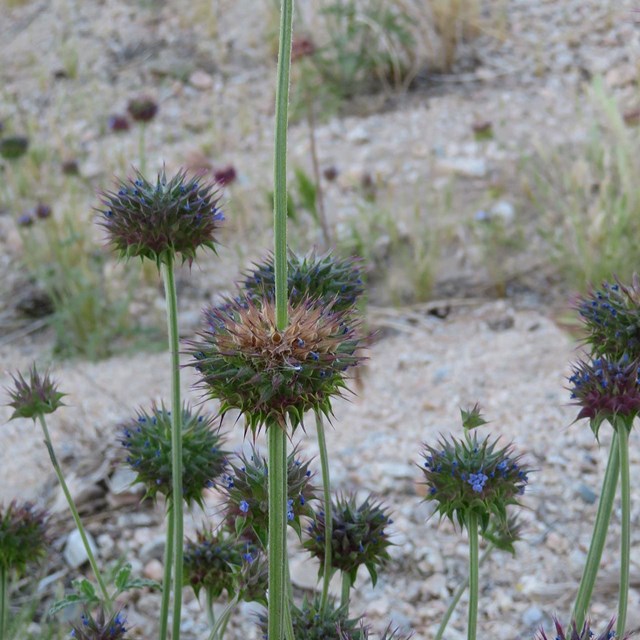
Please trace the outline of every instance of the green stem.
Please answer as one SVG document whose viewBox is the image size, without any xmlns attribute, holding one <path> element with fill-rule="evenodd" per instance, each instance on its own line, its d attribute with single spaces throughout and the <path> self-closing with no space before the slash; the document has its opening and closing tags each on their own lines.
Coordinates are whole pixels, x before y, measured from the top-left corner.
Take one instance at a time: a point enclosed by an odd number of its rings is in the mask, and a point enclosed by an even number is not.
<svg viewBox="0 0 640 640">
<path fill-rule="evenodd" d="M 442 619 L 434 640 L 441 640 L 452 615 L 459 601 L 469 585 L 469 576 L 460 584 L 455 592 L 446 612 L 445 613 Z M 495 548 L 491 543 L 483 553 L 479 561 L 479 566 L 482 566 Z"/>
<path fill-rule="evenodd" d="M 8 583 L 9 571 L 2 565 L 0 565 L 0 640 L 6 637 L 6 632 L 9 613 L 9 581 Z"/>
<path fill-rule="evenodd" d="M 218 618 L 213 627 L 208 640 L 217 640 L 222 638 L 231 615 L 238 602 L 237 595 L 229 602 Z"/>
<path fill-rule="evenodd" d="M 323 584 L 321 600 L 321 612 L 325 612 L 328 599 L 329 584 L 332 576 L 332 515 L 330 479 L 329 465 L 324 426 L 322 416 L 319 412 L 316 412 L 316 429 L 320 456 L 322 475 L 324 504 L 325 540 L 324 555 L 323 578 Z"/>
<path fill-rule="evenodd" d="M 620 471 L 620 454 L 617 433 L 614 431 L 610 447 L 609 455 L 590 546 L 578 591 L 572 617 L 575 623 L 575 629 L 580 630 L 584 624 L 591 599 L 607 535 Z"/>
<path fill-rule="evenodd" d="M 209 624 L 211 628 L 215 628 L 216 621 L 215 617 L 213 596 L 209 590 L 206 595 L 207 605 L 207 615 Z"/>
<path fill-rule="evenodd" d="M 170 254 L 162 264 L 162 272 L 165 290 L 169 346 L 171 359 L 171 387 L 172 393 L 171 412 L 172 480 L 172 496 L 173 536 L 173 597 L 172 640 L 179 640 L 180 634 L 183 576 L 183 499 L 182 477 L 183 473 L 182 462 L 182 413 L 180 389 L 179 340 L 177 316 L 177 299 L 174 269 L 174 257 Z"/>
<path fill-rule="evenodd" d="M 295 640 L 291 612 L 291 608 L 293 601 L 293 589 L 290 577 L 290 571 L 288 554 L 285 553 L 284 561 L 285 563 L 285 582 L 287 589 L 287 593 L 285 598 L 284 621 L 285 640 Z M 285 485 L 285 495 L 288 495 L 287 487 Z"/>
<path fill-rule="evenodd" d="M 171 590 L 172 565 L 173 561 L 173 547 L 174 525 L 172 512 L 171 499 L 169 498 L 167 504 L 167 514 L 168 512 L 166 539 L 164 554 L 164 570 L 160 618 L 160 631 L 159 640 L 166 640 L 168 631 L 168 618 Z"/>
<path fill-rule="evenodd" d="M 54 450 L 45 419 L 42 413 L 38 417 L 42 428 L 45 440 L 45 445 L 47 449 L 55 472 L 68 504 L 76 526 L 78 530 L 90 564 L 95 577 L 104 600 L 105 606 L 110 613 L 113 607 L 112 599 L 109 595 L 104 581 L 100 572 L 78 512 L 75 504 L 65 480 Z"/>
<path fill-rule="evenodd" d="M 479 577 L 479 561 L 478 522 L 477 515 L 472 511 L 468 513 L 467 524 L 469 539 L 469 604 L 468 627 L 468 632 L 467 636 L 468 640 L 476 640 L 478 609 Z"/>
<path fill-rule="evenodd" d="M 629 460 L 629 444 L 628 440 L 630 427 L 623 420 L 619 418 L 616 430 L 618 434 L 619 443 L 621 498 L 621 536 L 620 565 L 620 581 L 618 611 L 616 626 L 616 638 L 623 638 L 626 622 L 629 589 L 630 553 L 630 483 Z"/>
<path fill-rule="evenodd" d="M 140 126 L 139 144 L 140 166 L 140 173 L 144 175 L 146 171 L 146 146 L 145 142 L 146 134 L 146 124 L 142 123 Z"/>
<path fill-rule="evenodd" d="M 352 584 L 350 576 L 348 572 L 342 572 L 341 597 L 340 606 L 345 608 L 345 616 L 348 615 L 349 601 L 350 592 Z"/>
<path fill-rule="evenodd" d="M 268 636 L 270 640 L 282 640 L 284 633 L 285 601 L 286 594 L 285 575 L 286 540 L 286 490 L 283 490 L 286 485 L 286 435 L 283 429 L 277 424 L 271 424 L 268 428 L 268 443 L 269 451 L 268 474 L 269 521 L 268 542 L 269 565 L 268 570 L 269 589 L 268 606 Z"/>
</svg>

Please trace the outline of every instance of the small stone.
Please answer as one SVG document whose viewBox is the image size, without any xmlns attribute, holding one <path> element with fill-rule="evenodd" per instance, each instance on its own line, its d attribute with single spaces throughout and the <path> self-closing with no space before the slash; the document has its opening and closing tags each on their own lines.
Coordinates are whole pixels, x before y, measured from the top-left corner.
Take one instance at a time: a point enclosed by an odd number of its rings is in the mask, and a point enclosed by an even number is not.
<svg viewBox="0 0 640 640">
<path fill-rule="evenodd" d="M 490 214 L 492 217 L 499 218 L 502 222 L 507 223 L 512 222 L 515 216 L 515 208 L 513 204 L 505 200 L 500 200 L 493 205 L 490 210 Z"/>
<path fill-rule="evenodd" d="M 621 88 L 636 83 L 638 78 L 638 68 L 632 64 L 625 64 L 612 68 L 606 73 L 605 82 L 609 88 Z"/>
<path fill-rule="evenodd" d="M 65 561 L 71 568 L 76 569 L 88 561 L 88 556 L 81 537 L 80 533 L 77 529 L 72 532 L 68 536 L 63 555 Z M 93 554 L 97 554 L 97 547 L 90 533 L 86 532 L 88 542 Z"/>
<path fill-rule="evenodd" d="M 532 627 L 539 624 L 544 618 L 544 614 L 537 606 L 533 605 L 526 609 L 522 616 L 522 620 L 524 625 L 528 627 Z"/>
<path fill-rule="evenodd" d="M 213 86 L 213 79 L 211 75 L 201 70 L 196 70 L 190 75 L 189 80 L 189 84 L 195 88 L 201 91 L 210 90 Z"/>
<path fill-rule="evenodd" d="M 128 467 L 119 467 L 107 481 L 109 489 L 113 494 L 120 494 L 126 492 L 130 492 L 137 477 L 137 473 Z M 139 493 L 139 491 L 134 491 L 135 493 Z M 143 489 L 142 485 L 139 487 Z"/>
<path fill-rule="evenodd" d="M 159 560 L 154 558 L 147 563 L 144 567 L 143 573 L 144 577 L 158 582 L 162 582 L 164 573 L 164 569 L 163 564 Z"/>
<path fill-rule="evenodd" d="M 370 141 L 370 137 L 369 133 L 363 125 L 357 125 L 349 130 L 346 135 L 347 141 L 356 144 L 362 144 L 366 143 Z"/>
<path fill-rule="evenodd" d="M 165 544 L 165 535 L 160 534 L 153 537 L 140 547 L 139 556 L 142 562 L 148 562 L 152 559 L 162 559 L 164 554 Z"/>
<path fill-rule="evenodd" d="M 597 499 L 597 494 L 590 488 L 584 484 L 580 484 L 577 488 L 577 492 L 580 498 L 587 504 L 594 504 Z"/>
<path fill-rule="evenodd" d="M 449 595 L 447 588 L 447 581 L 444 574 L 434 574 L 423 581 L 422 587 L 422 591 L 428 599 L 446 599 Z"/>
<path fill-rule="evenodd" d="M 437 172 L 456 175 L 468 178 L 484 178 L 488 173 L 487 163 L 484 159 L 471 157 L 459 157 L 455 158 L 440 158 L 436 160 L 435 167 Z"/>
</svg>

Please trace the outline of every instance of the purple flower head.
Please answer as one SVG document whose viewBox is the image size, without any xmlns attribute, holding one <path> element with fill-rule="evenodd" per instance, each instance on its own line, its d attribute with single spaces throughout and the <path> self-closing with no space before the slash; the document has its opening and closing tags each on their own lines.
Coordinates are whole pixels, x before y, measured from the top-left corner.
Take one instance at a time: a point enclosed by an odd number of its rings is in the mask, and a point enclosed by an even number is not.
<svg viewBox="0 0 640 640">
<path fill-rule="evenodd" d="M 13 376 L 13 388 L 7 388 L 11 401 L 7 404 L 15 409 L 10 419 L 23 418 L 30 418 L 35 421 L 39 416 L 52 413 L 60 407 L 64 405 L 61 400 L 66 394 L 59 392 L 57 385 L 50 377 L 48 371 L 41 375 L 33 364 L 26 379 L 20 372 Z"/>
</svg>

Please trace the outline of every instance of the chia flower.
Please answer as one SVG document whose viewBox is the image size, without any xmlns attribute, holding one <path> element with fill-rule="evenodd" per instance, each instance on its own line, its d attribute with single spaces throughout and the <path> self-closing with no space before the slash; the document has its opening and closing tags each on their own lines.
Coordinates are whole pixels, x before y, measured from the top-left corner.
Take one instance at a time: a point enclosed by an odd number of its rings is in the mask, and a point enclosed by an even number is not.
<svg viewBox="0 0 640 640">
<path fill-rule="evenodd" d="M 140 96 L 130 100 L 127 107 L 127 110 L 131 117 L 136 121 L 145 123 L 151 121 L 155 116 L 157 114 L 158 108 L 157 102 L 152 98 L 148 96 Z"/>
<path fill-rule="evenodd" d="M 20 576 L 25 574 L 27 565 L 38 561 L 45 557 L 48 543 L 46 532 L 47 517 L 45 511 L 39 509 L 29 502 L 18 504 L 14 499 L 5 510 L 0 509 L 0 566 L 6 571 L 14 571 Z"/>
<path fill-rule="evenodd" d="M 268 573 L 268 562 L 266 556 L 256 548 L 251 548 L 245 543 L 242 557 L 244 562 L 239 577 L 239 584 L 238 591 L 241 599 L 247 602 L 257 602 L 266 607 L 267 603 Z"/>
<path fill-rule="evenodd" d="M 508 505 L 518 504 L 519 496 L 523 494 L 527 484 L 530 469 L 521 463 L 521 456 L 515 455 L 512 447 L 497 448 L 497 440 L 491 442 L 488 437 L 480 441 L 475 433 L 466 432 L 464 439 L 442 438 L 436 448 L 425 444 L 423 453 L 424 461 L 422 468 L 428 489 L 427 500 L 436 502 L 438 513 L 463 527 L 466 523 L 467 514 L 472 511 L 478 516 L 481 531 L 485 532 L 493 516 L 498 519 L 497 526 L 507 521 L 506 510 Z"/>
<path fill-rule="evenodd" d="M 306 57 L 312 56 L 315 52 L 316 48 L 314 42 L 308 37 L 305 36 L 301 37 L 293 38 L 291 53 L 291 61 L 293 62 Z"/>
<path fill-rule="evenodd" d="M 48 205 L 43 203 L 39 203 L 35 209 L 35 214 L 38 219 L 46 219 L 50 217 L 52 213 L 52 208 Z"/>
<path fill-rule="evenodd" d="M 192 342 L 189 350 L 194 359 L 191 363 L 201 374 L 200 385 L 207 394 L 221 401 L 220 413 L 236 408 L 245 418 L 245 431 L 251 429 L 254 435 L 265 425 L 286 428 L 287 418 L 293 431 L 302 423 L 304 414 L 310 409 L 331 416 L 331 397 L 342 396 L 346 385 L 346 370 L 360 361 L 355 352 L 361 342 L 355 331 L 358 322 L 347 321 L 346 313 L 334 311 L 330 304 L 315 304 L 309 299 L 289 306 L 289 325 L 281 332 L 276 327 L 275 306 L 271 300 L 260 302 L 246 298 L 237 298 L 220 307 L 207 309 L 205 315 L 208 327 L 199 334 L 199 340 Z"/>
<path fill-rule="evenodd" d="M 127 452 L 127 462 L 137 474 L 136 482 L 144 483 L 146 489 L 146 497 L 155 498 L 158 493 L 172 498 L 172 473 L 171 413 L 162 406 L 158 407 L 154 405 L 150 413 L 140 411 L 136 417 L 124 425 L 120 442 Z M 189 504 L 196 503 L 203 507 L 203 492 L 205 488 L 211 487 L 224 472 L 227 462 L 227 452 L 222 450 L 223 440 L 219 428 L 213 428 L 213 417 L 194 413 L 186 404 L 183 408 L 182 423 L 183 472 L 183 499 Z"/>
<path fill-rule="evenodd" d="M 235 181 L 237 177 L 237 173 L 233 165 L 227 165 L 226 167 L 219 169 L 215 170 L 213 173 L 216 182 L 222 186 L 225 186 Z"/>
<path fill-rule="evenodd" d="M 592 291 L 589 295 L 579 300 L 576 307 L 584 323 L 587 334 L 584 339 L 592 348 L 595 356 L 605 355 L 616 360 L 626 354 L 632 359 L 640 358 L 640 278 L 634 273 L 632 284 L 628 286 L 617 280 L 613 283 L 603 282 L 601 289 Z"/>
<path fill-rule="evenodd" d="M 121 611 L 112 615 L 109 619 L 105 619 L 105 612 L 101 608 L 95 618 L 90 614 L 85 612 L 81 617 L 81 624 L 72 626 L 71 636 L 77 640 L 125 640 L 127 629 L 125 626 L 126 621 Z"/>
<path fill-rule="evenodd" d="M 336 498 L 332 503 L 331 564 L 333 569 L 349 574 L 352 586 L 355 581 L 359 567 L 364 564 L 371 577 L 374 586 L 377 581 L 377 569 L 385 564 L 389 559 L 387 548 L 392 544 L 389 540 L 388 525 L 392 522 L 381 503 L 376 501 L 370 495 L 359 506 L 354 495 Z M 319 511 L 307 529 L 308 536 L 303 545 L 313 556 L 320 560 L 321 568 L 318 575 L 323 575 L 322 565 L 325 553 L 325 512 Z"/>
<path fill-rule="evenodd" d="M 34 222 L 34 218 L 30 212 L 25 212 L 19 216 L 17 220 L 17 224 L 22 227 L 31 227 Z"/>
<path fill-rule="evenodd" d="M 556 617 L 554 619 L 555 631 L 552 637 L 556 640 L 613 640 L 616 636 L 614 628 L 614 618 L 610 621 L 602 633 L 596 636 L 595 632 L 591 628 L 591 624 L 589 620 L 584 623 L 580 631 L 577 630 L 574 624 L 569 625 L 566 632 Z M 536 635 L 535 640 L 549 640 L 543 629 L 541 628 L 538 634 Z M 627 640 L 631 635 L 626 634 L 619 640 Z"/>
<path fill-rule="evenodd" d="M 353 630 L 347 631 L 340 629 L 340 640 L 369 640 L 370 636 L 370 628 L 362 622 L 354 634 Z M 393 629 L 389 624 L 380 637 L 380 640 L 409 640 L 413 637 L 413 633 L 406 635 L 400 635 L 398 628 Z"/>
<path fill-rule="evenodd" d="M 338 258 L 328 253 L 320 256 L 313 253 L 309 256 L 299 257 L 290 252 L 287 266 L 289 298 L 292 304 L 300 303 L 308 297 L 326 304 L 331 304 L 334 311 L 351 311 L 363 291 L 362 273 L 357 258 Z M 275 276 L 273 254 L 262 263 L 256 264 L 254 270 L 246 275 L 243 287 L 249 297 L 255 300 L 267 299 L 275 300 Z"/>
<path fill-rule="evenodd" d="M 616 417 L 622 418 L 629 427 L 640 411 L 640 358 L 631 361 L 625 353 L 620 359 L 614 360 L 603 357 L 593 358 L 587 361 L 580 361 L 572 368 L 572 374 L 569 378 L 571 395 L 575 405 L 581 407 L 576 420 L 587 418 L 596 437 L 603 421 L 607 420 L 613 425 Z"/>
<path fill-rule="evenodd" d="M 482 537 L 488 542 L 493 545 L 496 549 L 507 552 L 515 557 L 515 543 L 521 540 L 521 534 L 522 526 L 517 516 L 509 516 L 506 520 L 500 519 L 499 520 L 493 519 L 489 522 L 489 525 L 486 530 L 482 532 Z"/>
<path fill-rule="evenodd" d="M 12 136 L 7 136 L 1 139 L 0 140 L 0 156 L 8 160 L 14 160 L 19 158 L 25 154 L 29 146 L 29 139 L 25 136 L 16 135 Z"/>
<path fill-rule="evenodd" d="M 107 123 L 108 129 L 113 132 L 120 132 L 129 130 L 130 127 L 128 119 L 124 116 L 119 114 L 115 114 L 109 116 Z"/>
<path fill-rule="evenodd" d="M 359 619 L 349 619 L 347 608 L 342 606 L 337 607 L 333 601 L 329 600 L 326 607 L 322 609 L 320 597 L 316 596 L 311 602 L 305 597 L 300 608 L 291 602 L 291 618 L 293 629 L 293 636 L 302 640 L 343 640 L 345 633 L 350 634 L 345 637 L 355 640 L 364 640 L 360 630 Z M 265 615 L 260 615 L 259 620 L 264 638 L 268 638 L 267 633 L 267 620 Z"/>
<path fill-rule="evenodd" d="M 107 237 L 121 258 L 139 257 L 153 260 L 158 266 L 178 253 L 184 262 L 193 263 L 197 249 L 202 245 L 216 251 L 216 234 L 224 217 L 217 205 L 218 199 L 214 184 L 201 182 L 199 178 L 187 179 L 185 172 L 181 171 L 168 181 L 164 171 L 159 174 L 155 185 L 147 181 L 140 172 L 136 172 L 136 179 L 119 180 L 116 191 L 103 193 L 101 202 L 105 209 L 100 211 L 99 223 L 107 232 Z"/>
<path fill-rule="evenodd" d="M 239 465 L 230 464 L 231 472 L 223 478 L 220 486 L 226 498 L 226 519 L 230 526 L 234 528 L 238 535 L 255 535 L 266 547 L 268 527 L 268 470 L 267 459 L 261 455 L 257 449 L 252 447 L 250 456 L 239 455 Z M 298 446 L 287 456 L 287 477 L 288 499 L 287 504 L 288 524 L 301 536 L 300 517 L 310 517 L 314 514 L 309 503 L 317 498 L 316 490 L 311 481 L 312 474 L 309 468 L 309 462 L 300 460 Z"/>
<path fill-rule="evenodd" d="M 13 388 L 7 388 L 11 401 L 7 404 L 15 409 L 10 419 L 23 418 L 30 418 L 35 421 L 39 416 L 52 413 L 64 404 L 60 401 L 66 394 L 59 392 L 57 385 L 50 377 L 48 371 L 42 376 L 37 370 L 34 363 L 28 373 L 28 380 L 24 378 L 22 374 L 12 375 L 14 384 Z"/>
<path fill-rule="evenodd" d="M 211 599 L 219 597 L 223 591 L 227 592 L 229 598 L 233 598 L 238 587 L 238 577 L 243 565 L 246 561 L 243 556 L 249 548 L 246 542 L 242 542 L 227 532 L 214 533 L 210 530 L 201 530 L 196 533 L 196 541 L 187 540 L 184 549 L 184 584 L 192 587 L 197 597 L 203 588 Z"/>
</svg>

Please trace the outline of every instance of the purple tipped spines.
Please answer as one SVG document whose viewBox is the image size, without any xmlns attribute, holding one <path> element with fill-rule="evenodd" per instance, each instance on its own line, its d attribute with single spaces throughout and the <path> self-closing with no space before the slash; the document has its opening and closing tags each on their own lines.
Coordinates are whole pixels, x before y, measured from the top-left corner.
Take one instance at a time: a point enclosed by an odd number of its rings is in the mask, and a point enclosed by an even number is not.
<svg viewBox="0 0 640 640">
<path fill-rule="evenodd" d="M 66 394 L 59 392 L 57 385 L 50 377 L 49 373 L 40 374 L 33 363 L 26 378 L 20 373 L 13 375 L 13 387 L 7 389 L 11 401 L 7 404 L 15 409 L 10 419 L 23 418 L 30 418 L 35 421 L 39 416 L 52 413 L 63 405 L 62 399 Z"/>
</svg>

